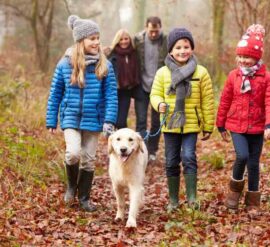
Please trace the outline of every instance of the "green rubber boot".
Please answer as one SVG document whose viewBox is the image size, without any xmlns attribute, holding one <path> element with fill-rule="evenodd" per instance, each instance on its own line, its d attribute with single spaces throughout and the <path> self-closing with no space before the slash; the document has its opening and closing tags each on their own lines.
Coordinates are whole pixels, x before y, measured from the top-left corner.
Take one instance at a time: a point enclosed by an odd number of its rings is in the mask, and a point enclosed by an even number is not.
<svg viewBox="0 0 270 247">
<path fill-rule="evenodd" d="M 172 211 L 177 209 L 179 205 L 179 193 L 180 177 L 167 177 L 167 180 L 169 192 L 169 203 L 167 208 L 168 212 L 172 212 Z"/>
<path fill-rule="evenodd" d="M 196 202 L 197 194 L 197 174 L 184 174 L 186 189 L 186 195 L 188 203 L 188 206 L 194 209 L 198 209 L 199 207 L 199 205 L 197 201 Z"/>
</svg>

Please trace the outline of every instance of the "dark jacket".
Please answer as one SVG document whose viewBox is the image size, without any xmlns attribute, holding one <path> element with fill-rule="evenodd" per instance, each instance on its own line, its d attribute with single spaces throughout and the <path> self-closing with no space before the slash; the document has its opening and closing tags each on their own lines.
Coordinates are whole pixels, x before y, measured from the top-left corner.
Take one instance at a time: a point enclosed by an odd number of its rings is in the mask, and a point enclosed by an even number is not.
<svg viewBox="0 0 270 247">
<path fill-rule="evenodd" d="M 118 89 L 131 89 L 138 85 L 140 83 L 139 76 L 139 70 L 138 65 L 137 65 L 138 61 L 137 57 L 135 57 L 135 61 L 133 62 L 136 66 L 132 66 L 132 63 L 126 67 L 131 77 L 126 86 L 121 88 L 120 78 L 119 71 L 120 73 L 122 68 L 118 68 L 117 58 L 117 54 L 115 50 L 112 50 L 110 54 L 108 55 L 108 59 L 112 64 L 115 74 L 116 79 L 118 83 Z M 133 72 L 134 69 L 134 74 Z"/>
<path fill-rule="evenodd" d="M 138 61 L 140 68 L 140 75 L 142 75 L 144 71 L 145 54 L 144 47 L 146 31 L 143 31 L 135 35 L 134 39 L 134 43 L 137 54 Z M 167 54 L 167 36 L 162 33 L 161 32 L 161 36 L 159 38 L 159 53 L 158 64 L 158 68 L 160 68 L 165 65 L 164 61 Z"/>
</svg>

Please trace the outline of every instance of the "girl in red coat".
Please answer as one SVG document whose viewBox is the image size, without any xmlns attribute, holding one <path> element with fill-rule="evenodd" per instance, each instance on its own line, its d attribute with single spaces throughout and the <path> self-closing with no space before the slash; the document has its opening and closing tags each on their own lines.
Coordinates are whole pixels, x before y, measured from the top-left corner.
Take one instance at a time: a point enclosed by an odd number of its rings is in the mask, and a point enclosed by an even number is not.
<svg viewBox="0 0 270 247">
<path fill-rule="evenodd" d="M 258 208 L 260 204 L 259 179 L 259 161 L 262 149 L 264 133 L 268 140 L 270 136 L 270 75 L 261 59 L 263 52 L 263 39 L 265 31 L 261 25 L 253 24 L 247 30 L 238 44 L 236 50 L 237 55 L 236 59 L 238 67 L 230 72 L 223 90 L 217 115 L 217 127 L 224 141 L 228 141 L 228 131 L 230 131 L 231 136 L 236 154 L 236 159 L 233 166 L 232 177 L 229 184 L 229 191 L 224 204 L 229 208 L 234 209 L 238 209 L 239 200 L 244 187 L 244 179 L 243 177 L 246 166 L 248 174 L 248 190 L 245 195 L 245 203 L 248 209 L 253 208 Z"/>
</svg>

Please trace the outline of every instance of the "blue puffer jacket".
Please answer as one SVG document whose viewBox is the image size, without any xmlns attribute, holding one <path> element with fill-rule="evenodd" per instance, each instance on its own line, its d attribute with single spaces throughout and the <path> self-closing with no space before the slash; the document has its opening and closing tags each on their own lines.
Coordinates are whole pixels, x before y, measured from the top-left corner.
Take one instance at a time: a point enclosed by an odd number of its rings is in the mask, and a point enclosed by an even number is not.
<svg viewBox="0 0 270 247">
<path fill-rule="evenodd" d="M 105 122 L 115 124 L 117 117 L 118 102 L 117 95 L 117 86 L 113 68 L 110 62 L 108 62 L 108 75 L 101 80 L 97 78 L 94 71 L 96 66 L 90 65 L 86 67 L 85 78 L 85 88 L 80 88 L 76 85 L 70 85 L 70 80 L 72 72 L 72 68 L 68 57 L 64 57 L 59 62 L 56 67 L 52 81 L 50 93 L 48 100 L 46 122 L 46 128 L 57 128 L 59 106 L 60 108 L 60 125 L 62 129 L 70 128 L 97 132 L 102 131 L 104 121 Z"/>
</svg>

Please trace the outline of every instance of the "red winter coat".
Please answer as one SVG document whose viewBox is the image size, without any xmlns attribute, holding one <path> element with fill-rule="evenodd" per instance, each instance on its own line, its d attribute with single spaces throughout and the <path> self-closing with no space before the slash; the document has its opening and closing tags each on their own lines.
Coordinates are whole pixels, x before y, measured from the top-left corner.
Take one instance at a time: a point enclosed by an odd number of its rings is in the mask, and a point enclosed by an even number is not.
<svg viewBox="0 0 270 247">
<path fill-rule="evenodd" d="M 265 126 L 270 127 L 270 73 L 266 71 L 265 65 L 263 65 L 250 80 L 251 86 L 251 91 L 245 93 L 241 93 L 240 90 L 242 82 L 242 77 L 241 70 L 237 69 L 231 71 L 228 77 L 223 90 L 218 110 L 216 123 L 217 127 L 222 127 L 230 131 L 238 133 L 259 134 L 264 132 Z"/>
</svg>

